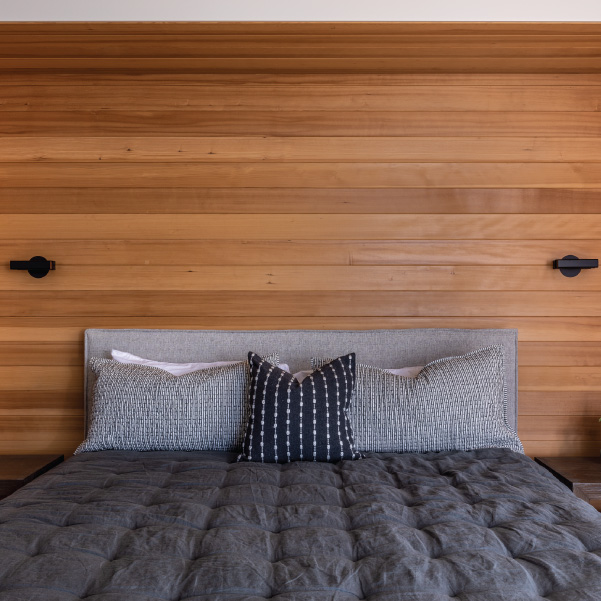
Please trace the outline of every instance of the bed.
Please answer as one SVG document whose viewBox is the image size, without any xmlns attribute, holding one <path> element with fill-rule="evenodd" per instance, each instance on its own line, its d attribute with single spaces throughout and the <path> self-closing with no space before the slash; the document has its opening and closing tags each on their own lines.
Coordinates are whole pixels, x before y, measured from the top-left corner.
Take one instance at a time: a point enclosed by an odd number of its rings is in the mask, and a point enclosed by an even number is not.
<svg viewBox="0 0 601 601">
<path fill-rule="evenodd" d="M 236 463 L 236 453 L 203 451 L 103 451 L 78 454 L 0 502 L 0 601 L 262 601 L 269 598 L 281 601 L 543 601 L 598 601 L 601 597 L 601 519 L 598 513 L 523 454 L 499 447 L 475 450 L 432 453 L 367 453 L 365 458 L 354 462 Z M 400 364 L 421 365 L 438 358 L 464 353 L 493 343 L 503 346 L 506 359 L 508 419 L 515 426 L 517 406 L 516 332 L 511 330 L 449 330 L 254 332 L 92 330 L 86 331 L 86 359 L 107 355 L 112 347 L 163 360 L 190 361 L 201 352 L 205 360 L 216 360 L 253 349 L 264 354 L 279 347 L 293 369 L 305 366 L 315 347 L 328 357 L 352 350 L 376 365 L 385 366 L 393 352 Z M 92 374 L 86 370 L 86 404 L 94 385 Z"/>
</svg>

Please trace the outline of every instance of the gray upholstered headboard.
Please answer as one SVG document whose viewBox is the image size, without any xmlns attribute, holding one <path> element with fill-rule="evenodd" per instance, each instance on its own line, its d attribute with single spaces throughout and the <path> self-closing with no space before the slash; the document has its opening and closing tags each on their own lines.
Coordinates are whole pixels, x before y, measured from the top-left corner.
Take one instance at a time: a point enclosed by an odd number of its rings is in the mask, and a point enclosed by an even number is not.
<svg viewBox="0 0 601 601">
<path fill-rule="evenodd" d="M 117 349 L 155 360 L 177 362 L 188 362 L 245 359 L 249 350 L 263 355 L 276 351 L 280 353 L 280 360 L 289 364 L 293 372 L 309 368 L 311 356 L 333 357 L 350 352 L 356 352 L 358 361 L 381 367 L 394 368 L 424 364 L 442 357 L 458 355 L 493 344 L 499 344 L 504 348 L 508 402 L 508 416 L 510 424 L 515 428 L 517 424 L 517 329 L 421 329 L 341 331 L 337 330 L 294 330 L 246 331 L 110 329 L 88 329 L 85 333 L 85 405 L 86 415 L 93 385 L 93 378 L 88 368 L 88 358 L 93 356 L 110 358 L 110 349 Z"/>
</svg>

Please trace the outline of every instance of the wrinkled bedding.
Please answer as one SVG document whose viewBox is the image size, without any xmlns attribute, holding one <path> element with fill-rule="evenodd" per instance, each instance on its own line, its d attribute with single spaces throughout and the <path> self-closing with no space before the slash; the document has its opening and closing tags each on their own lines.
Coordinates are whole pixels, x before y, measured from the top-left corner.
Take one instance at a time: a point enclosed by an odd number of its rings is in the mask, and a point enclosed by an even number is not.
<svg viewBox="0 0 601 601">
<path fill-rule="evenodd" d="M 0 601 L 261 601 L 272 598 L 281 601 L 599 601 L 601 597 L 601 516 L 533 461 L 509 450 L 486 449 L 477 451 L 422 454 L 369 454 L 367 459 L 337 463 L 295 463 L 286 465 L 235 463 L 235 453 L 98 451 L 75 456 L 0 502 Z"/>
</svg>

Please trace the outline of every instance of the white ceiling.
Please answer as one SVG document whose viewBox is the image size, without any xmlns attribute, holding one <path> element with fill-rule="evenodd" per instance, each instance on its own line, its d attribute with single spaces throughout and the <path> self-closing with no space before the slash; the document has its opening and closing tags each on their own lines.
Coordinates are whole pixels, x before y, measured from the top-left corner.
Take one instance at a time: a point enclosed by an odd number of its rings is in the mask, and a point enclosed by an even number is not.
<svg viewBox="0 0 601 601">
<path fill-rule="evenodd" d="M 19 0 L 0 0 L 0 21 L 601 21 L 601 0 L 309 0 Z"/>
</svg>

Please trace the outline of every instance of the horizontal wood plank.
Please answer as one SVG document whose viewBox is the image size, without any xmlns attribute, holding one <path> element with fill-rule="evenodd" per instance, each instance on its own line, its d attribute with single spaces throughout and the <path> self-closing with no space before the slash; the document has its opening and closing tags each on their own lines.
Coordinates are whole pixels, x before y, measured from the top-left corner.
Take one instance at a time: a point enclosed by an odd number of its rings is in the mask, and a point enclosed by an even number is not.
<svg viewBox="0 0 601 601">
<path fill-rule="evenodd" d="M 555 441 L 588 440 L 593 441 L 599 438 L 601 431 L 601 425 L 596 417 L 590 416 L 546 416 L 520 416 L 518 422 L 518 432 L 519 436 L 526 440 L 544 440 Z"/>
<path fill-rule="evenodd" d="M 344 214 L 363 213 L 415 213 L 418 207 L 420 213 L 452 214 L 475 213 L 548 213 L 552 214 L 575 213 L 601 213 L 601 188 L 396 188 L 392 189 L 372 188 L 161 188 L 84 188 L 70 187 L 48 188 L 18 188 L 0 187 L 0 213 L 43 214 L 52 213 L 146 214 L 241 213 L 269 214 L 276 213 Z"/>
<path fill-rule="evenodd" d="M 15 187 L 64 187 L 66 180 L 76 187 L 135 187 L 150 188 L 159 185 L 183 187 L 271 187 L 276 188 L 299 187 L 316 188 L 362 187 L 366 188 L 447 187 L 507 188 L 526 187 L 601 187 L 601 163 L 413 163 L 323 163 L 319 162 L 263 163 L 111 163 L 98 162 L 94 163 L 0 163 L 0 186 Z"/>
<path fill-rule="evenodd" d="M 28 214 L 4 214 L 0 222 L 0 240 L 41 240 L 48 236 L 55 240 L 183 240 L 213 239 L 218 240 L 242 239 L 247 240 L 331 240 L 334 232 L 337 239 L 376 240 L 548 240 L 601 240 L 601 214 L 526 214 L 496 215 L 482 214 L 460 215 L 431 215 L 417 214 L 355 214 L 349 215 L 331 214 L 291 214 L 251 215 L 247 214 L 173 215 L 136 214 L 135 219 L 136 228 L 132 228 L 129 219 L 122 215 L 92 214 L 78 215 L 44 214 L 34 217 Z M 548 257 L 550 261 L 561 257 Z"/>
<path fill-rule="evenodd" d="M 465 40 L 449 41 L 448 37 L 403 40 L 392 36 L 368 36 L 339 38 L 296 36 L 244 36 L 217 36 L 148 36 L 125 39 L 120 36 L 107 36 L 92 38 L 71 36 L 67 39 L 48 36 L 41 38 L 19 36 L 3 37 L 0 43 L 0 58 L 5 59 L 5 64 L 37 68 L 36 60 L 42 60 L 42 65 L 64 64 L 66 69 L 78 67 L 85 58 L 92 64 L 114 65 L 116 69 L 122 68 L 125 58 L 132 60 L 131 68 L 145 68 L 150 59 L 155 59 L 159 68 L 181 66 L 183 70 L 197 67 L 203 72 L 221 72 L 223 66 L 256 64 L 258 73 L 278 60 L 286 72 L 286 66 L 314 64 L 317 68 L 308 72 L 323 72 L 326 59 L 332 66 L 347 65 L 355 58 L 359 73 L 369 58 L 374 66 L 384 66 L 396 58 L 400 67 L 410 58 L 429 66 L 433 61 L 424 59 L 439 59 L 441 65 L 446 65 L 451 57 L 461 61 L 466 58 L 469 65 L 477 58 L 483 66 L 497 64 L 500 57 L 516 61 L 539 60 L 553 58 L 563 59 L 572 58 L 595 59 L 599 54 L 601 41 L 593 37 L 566 36 L 561 38 L 547 38 L 545 44 L 524 40 L 519 36 L 501 39 L 495 44 L 483 37 Z M 401 72 L 416 72 L 402 68 Z M 214 68 L 203 69 L 206 64 Z"/>
<path fill-rule="evenodd" d="M 598 457 L 601 446 L 601 439 L 593 441 L 589 441 L 565 439 L 559 439 L 550 441 L 544 440 L 539 441 L 531 440 L 523 440 L 523 442 L 526 454 L 531 457 L 539 456 L 559 456 L 566 457 L 593 456 Z"/>
<path fill-rule="evenodd" d="M 94 316 L 90 317 L 56 317 L 49 321 L 47 317 L 0 317 L 0 342 L 39 343 L 66 343 L 83 344 L 83 333 L 86 328 L 196 329 L 236 330 L 341 329 L 354 329 L 458 328 L 471 329 L 485 329 L 505 328 L 518 329 L 520 341 L 580 341 L 601 342 L 601 319 L 594 317 L 558 317 L 551 320 L 547 317 L 379 317 L 334 317 L 330 316 L 294 317 L 257 317 L 250 320 L 246 317 L 148 317 L 130 316 L 124 317 Z"/>
<path fill-rule="evenodd" d="M 48 415 L 40 416 L 5 416 L 0 419 L 0 439 L 5 443 L 12 441 L 35 440 L 42 442 L 65 441 L 83 440 L 83 418 L 79 416 L 52 416 Z"/>
<path fill-rule="evenodd" d="M 0 43 L 0 53 L 3 57 L 120 58 L 220 58 L 245 56 L 260 57 L 331 58 L 370 57 L 431 57 L 435 56 L 480 57 L 519 57 L 526 58 L 546 56 L 595 56 L 601 44 L 598 36 L 580 33 L 531 35 L 517 34 L 510 35 L 473 33 L 459 37 L 447 34 L 352 34 L 308 33 L 291 35 L 255 32 L 211 34 L 154 33 L 142 34 L 109 34 L 83 35 L 73 34 L 68 36 L 53 34 L 4 34 Z"/>
<path fill-rule="evenodd" d="M 519 348 L 519 354 L 520 364 L 526 366 L 601 366 L 601 345 L 594 342 L 588 342 L 581 341 L 577 342 L 569 343 L 564 342 L 558 343 L 551 343 L 547 342 L 543 343 L 520 343 Z"/>
<path fill-rule="evenodd" d="M 491 86 L 485 87 L 464 85 L 414 86 L 377 86 L 313 85 L 299 89 L 292 86 L 263 84 L 259 86 L 213 86 L 173 85 L 166 87 L 161 85 L 113 86 L 3 86 L 0 102 L 0 111 L 6 111 L 129 110 L 133 107 L 139 111 L 149 110 L 262 111 L 444 111 L 450 112 L 481 111 L 537 112 L 542 111 L 598 111 L 601 98 L 601 86 Z M 601 39 L 592 51 L 601 56 Z M 567 46 L 559 51 L 564 54 L 577 49 Z M 0 55 L 0 68 L 3 60 Z"/>
<path fill-rule="evenodd" d="M 347 162 L 376 163 L 391 163 L 431 161 L 456 163 L 463 161 L 472 163 L 577 162 L 584 163 L 601 161 L 601 145 L 596 138 L 484 138 L 473 137 L 449 138 L 407 137 L 403 138 L 327 137 L 304 137 L 284 138 L 264 136 L 259 137 L 141 138 L 56 137 L 52 138 L 8 136 L 0 139 L 0 162 L 71 163 L 89 162 L 118 163 L 138 163 L 142 162 L 165 163 L 279 162 L 290 163 L 307 161 L 329 163 Z"/>
<path fill-rule="evenodd" d="M 316 58 L 292 57 L 244 57 L 237 56 L 229 58 L 169 58 L 155 57 L 151 58 L 109 57 L 91 58 L 87 57 L 67 58 L 38 57 L 32 58 L 0 58 L 0 70 L 25 70 L 29 69 L 60 70 L 145 70 L 180 71 L 185 70 L 209 73 L 275 73 L 279 72 L 302 73 L 353 73 L 357 72 L 394 73 L 478 73 L 483 72 L 506 73 L 529 73 L 534 71 L 540 73 L 601 73 L 601 56 L 520 56 L 516 57 L 480 56 L 446 56 L 442 52 L 440 56 L 428 57 L 357 57 L 352 55 L 338 58 L 322 57 Z"/>
<path fill-rule="evenodd" d="M 64 454 L 66 459 L 71 456 L 83 439 L 83 435 L 73 440 L 64 440 L 60 439 L 52 440 L 40 440 L 35 438 L 36 432 L 28 434 L 28 438 L 24 440 L 10 440 L 4 441 L 0 440 L 0 452 L 3 454 L 55 454 Z"/>
<path fill-rule="evenodd" d="M 0 419 L 4 416 L 41 416 L 45 415 L 62 416 L 83 416 L 83 391 L 63 391 L 3 390 L 0 396 Z"/>
<path fill-rule="evenodd" d="M 431 291 L 375 291 L 372 287 L 367 291 L 329 291 L 322 288 L 315 291 L 246 291 L 239 293 L 228 291 L 155 291 L 108 290 L 90 291 L 41 291 L 32 289 L 16 292 L 0 291 L 0 317 L 83 317 L 106 316 L 161 317 L 178 316 L 201 317 L 264 317 L 275 316 L 306 317 L 329 316 L 386 317 L 432 317 L 455 316 L 471 317 L 580 316 L 601 316 L 601 295 L 597 292 L 525 292 L 493 291 L 489 292 Z M 0 345 L 0 365 L 49 364 L 81 364 L 81 355 L 77 350 L 58 347 L 55 354 L 51 347 L 24 345 L 14 349 Z M 592 347 L 590 355 L 576 343 L 570 347 L 545 350 L 544 344 L 530 348 L 521 359 L 523 365 L 601 365 L 601 352 Z M 570 358 L 560 360 L 568 352 Z"/>
<path fill-rule="evenodd" d="M 553 366 L 521 366 L 519 370 L 520 380 L 519 384 L 520 390 L 526 390 L 549 391 L 549 392 L 579 390 L 588 391 L 601 391 L 601 369 L 597 366 L 569 366 L 565 367 Z"/>
<path fill-rule="evenodd" d="M 601 75 L 585 73 L 544 74 L 540 73 L 372 73 L 284 73 L 204 73 L 184 71 L 176 72 L 167 72 L 159 70 L 101 71 L 70 70 L 52 71 L 40 69 L 0 71 L 3 85 L 34 86 L 40 85 L 49 86 L 59 85 L 78 86 L 134 86 L 151 84 L 165 86 L 177 85 L 212 86 L 235 86 L 239 87 L 262 85 L 291 85 L 298 88 L 318 85 L 355 86 L 421 86 L 428 85 L 469 86 L 478 87 L 481 91 L 490 86 L 515 86 L 519 87 L 540 86 L 601 86 Z"/>
<path fill-rule="evenodd" d="M 81 345 L 71 344 L 43 344 L 39 343 L 33 344 L 5 343 L 0 343 L 0 366 L 23 366 L 34 365 L 47 366 L 51 365 L 72 366 L 80 366 L 83 370 L 83 349 Z M 0 401 L 0 408 L 3 406 Z M 0 296 L 4 293 L 0 292 Z"/>
<path fill-rule="evenodd" d="M 466 137 L 484 136 L 489 137 L 601 137 L 601 112 L 498 112 L 494 111 L 456 112 L 451 120 L 446 111 L 316 111 L 312 110 L 296 111 L 164 111 L 156 110 L 138 111 L 132 108 L 130 110 L 60 111 L 0 111 L 0 135 L 85 137 L 92 136 L 189 136 L 317 136 L 321 137 L 344 136 L 386 137 L 395 136 Z"/>
<path fill-rule="evenodd" d="M 596 390 L 560 390 L 556 391 L 520 390 L 519 395 L 519 415 L 539 416 L 543 415 L 566 416 L 570 415 L 601 417 L 601 395 Z"/>
<path fill-rule="evenodd" d="M 0 366 L 0 390 L 27 390 L 80 392 L 83 388 L 82 369 L 78 366 L 58 366 Z"/>
<path fill-rule="evenodd" d="M 601 291 L 601 281 L 594 271 L 584 270 L 575 281 L 548 266 L 544 268 L 529 266 L 427 266 L 359 266 L 201 266 L 86 266 L 65 266 L 41 280 L 6 269 L 0 271 L 0 288 L 7 290 L 155 290 L 159 281 L 161 290 L 198 291 L 243 291 L 264 290 L 301 291 L 312 290 L 331 291 L 368 290 L 372 291 L 405 290 L 483 291 L 487 290 L 510 291 Z M 578 297 L 584 312 L 598 314 L 599 308 L 594 308 L 600 296 Z"/>
</svg>

